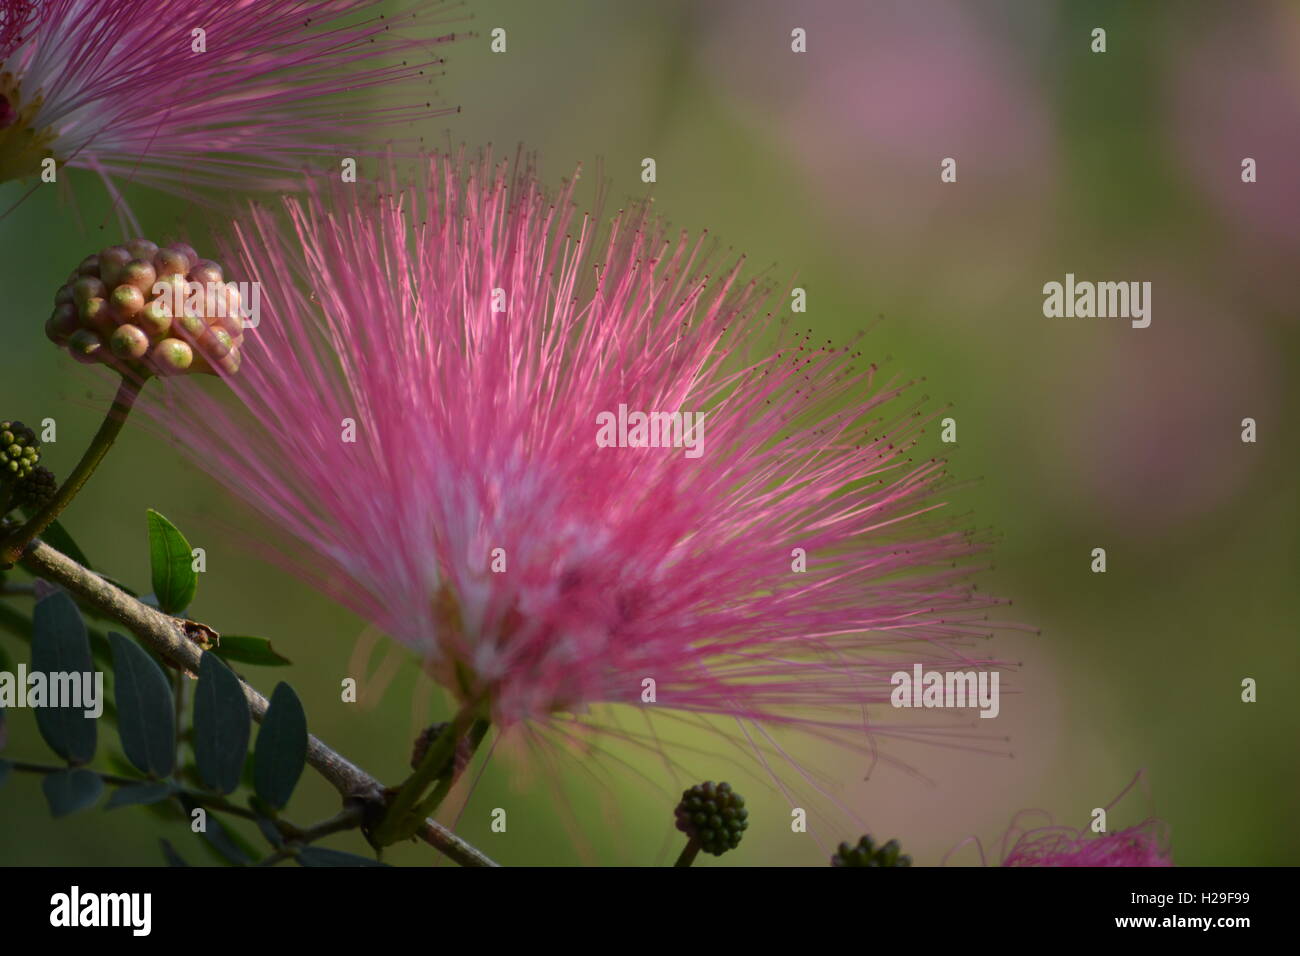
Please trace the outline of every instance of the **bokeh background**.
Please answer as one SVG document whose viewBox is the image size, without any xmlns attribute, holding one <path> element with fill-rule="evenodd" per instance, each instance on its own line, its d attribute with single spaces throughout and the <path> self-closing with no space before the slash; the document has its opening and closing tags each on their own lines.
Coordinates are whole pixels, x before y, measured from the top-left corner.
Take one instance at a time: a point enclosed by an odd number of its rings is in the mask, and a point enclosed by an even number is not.
<svg viewBox="0 0 1300 956">
<path fill-rule="evenodd" d="M 1014 813 L 1031 806 L 1080 827 L 1143 769 L 1145 777 L 1112 814 L 1112 827 L 1156 815 L 1169 822 L 1176 864 L 1294 864 L 1300 847 L 1297 487 L 1295 268 L 1300 247 L 1300 9 L 1294 3 L 1207 3 L 692 0 L 469 0 L 462 12 L 475 35 L 449 48 L 434 98 L 463 110 L 417 131 L 430 142 L 535 149 L 546 178 L 604 175 L 614 201 L 643 195 L 641 158 L 656 158 L 655 206 L 676 226 L 709 232 L 809 291 L 805 326 L 838 341 L 869 325 L 864 352 L 908 375 L 924 375 L 934 403 L 954 402 L 959 443 L 936 447 L 969 482 L 954 503 L 1000 535 L 984 588 L 1016 600 L 1009 616 L 1042 634 L 1007 633 L 998 650 L 1022 665 L 997 722 L 1003 755 L 924 748 L 898 751 L 916 772 L 867 767 L 861 759 L 808 751 L 874 834 L 899 838 L 920 864 L 935 864 L 962 839 L 979 836 L 991 861 Z M 99 568 L 148 590 L 145 507 L 159 508 L 209 552 L 193 614 L 224 632 L 268 636 L 294 667 L 243 670 L 263 691 L 288 678 L 304 699 L 313 731 L 390 782 L 402 776 L 414 728 L 447 711 L 404 654 L 283 573 L 257 563 L 218 527 L 228 501 L 145 430 L 132 427 L 64 520 Z M 59 422 L 46 462 L 66 475 L 102 416 L 105 381 L 57 353 L 40 332 L 54 289 L 83 256 L 121 237 L 96 182 L 71 172 L 64 190 L 42 189 L 1 221 L 0 416 Z M 674 781 L 641 758 L 663 793 L 632 775 L 570 757 L 558 785 L 493 756 L 456 826 L 504 864 L 670 862 L 679 845 L 670 820 Z M 138 810 L 94 811 L 52 822 L 35 778 L 16 774 L 0 793 L 0 864 L 159 864 L 157 823 Z M 817 838 L 790 833 L 788 807 L 764 780 L 702 766 L 700 777 L 730 775 L 755 809 L 743 848 L 707 865 L 824 864 L 824 844 L 858 836 L 855 823 L 821 827 Z M 1152 281 L 1153 324 L 1141 331 L 1120 320 L 1043 318 L 1041 286 L 1070 272 L 1082 279 Z M 199 235 L 215 213 L 138 189 L 127 194 L 148 235 Z M 45 758 L 29 712 L 10 712 L 7 757 Z M 333 792 L 309 771 L 293 814 L 305 822 L 334 810 Z M 380 674 L 357 706 L 339 702 L 339 679 Z M 395 850 L 394 863 L 432 863 L 427 846 Z M 203 859 L 188 832 L 168 832 L 192 863 Z M 508 808 L 507 834 L 489 832 L 492 808 Z M 1242 678 L 1258 680 L 1258 703 L 1240 702 Z M 1108 572 L 1090 573 L 1092 548 L 1107 549 Z M 1090 53 L 1090 31 L 1107 29 L 1107 53 Z M 507 53 L 489 51 L 492 28 L 507 29 Z M 790 52 L 792 28 L 807 30 L 808 53 Z M 1241 183 L 1242 158 L 1258 161 L 1258 183 Z M 1241 443 L 1242 418 L 1258 421 L 1258 443 Z M 939 182 L 944 157 L 957 159 L 957 183 Z M 24 187 L 0 185 L 0 207 L 9 208 Z M 11 658 L 26 659 L 22 642 L 0 632 Z M 353 833 L 331 845 L 364 852 Z"/>
</svg>

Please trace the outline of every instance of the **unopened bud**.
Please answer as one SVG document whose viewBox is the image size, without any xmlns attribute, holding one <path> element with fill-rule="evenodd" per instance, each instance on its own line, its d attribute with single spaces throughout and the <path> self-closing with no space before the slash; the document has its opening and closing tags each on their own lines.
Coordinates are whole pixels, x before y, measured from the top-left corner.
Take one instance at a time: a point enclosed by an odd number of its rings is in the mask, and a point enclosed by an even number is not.
<svg viewBox="0 0 1300 956">
<path fill-rule="evenodd" d="M 69 337 L 67 344 L 68 350 L 74 359 L 85 364 L 89 364 L 99 361 L 99 354 L 102 348 L 102 343 L 96 333 L 87 329 L 80 329 Z"/>
<path fill-rule="evenodd" d="M 48 320 L 45 327 L 47 336 L 54 342 L 61 345 L 66 341 L 67 337 L 80 328 L 80 318 L 76 306 L 69 301 L 58 304 Z"/>
<path fill-rule="evenodd" d="M 126 247 L 134 259 L 149 261 L 153 259 L 159 251 L 159 246 L 155 243 L 147 239 L 141 238 L 137 238 L 127 243 Z"/>
<path fill-rule="evenodd" d="M 682 799 L 675 809 L 676 827 L 699 845 L 705 852 L 718 855 L 737 847 L 748 825 L 748 814 L 743 797 L 733 791 L 729 783 L 724 782 L 716 784 L 710 781 L 695 786 L 683 792 Z"/>
<path fill-rule="evenodd" d="M 123 246 L 113 246 L 99 252 L 99 276 L 106 286 L 112 288 L 120 282 L 121 271 L 133 257 L 130 251 Z"/>
<path fill-rule="evenodd" d="M 878 849 L 869 835 L 864 835 L 855 847 L 846 842 L 841 843 L 831 859 L 831 865 L 838 867 L 909 867 L 913 864 L 910 856 L 900 854 L 900 846 L 896 840 L 890 840 Z"/>
<path fill-rule="evenodd" d="M 156 371 L 161 375 L 175 375 L 185 372 L 192 364 L 194 356 L 191 346 L 182 340 L 175 338 L 164 338 L 153 347 L 150 358 Z"/>
<path fill-rule="evenodd" d="M 130 360 L 142 358 L 148 352 L 150 344 L 148 335 L 140 328 L 134 325 L 126 324 L 117 328 L 110 337 L 109 346 L 112 351 L 118 358 Z"/>
<path fill-rule="evenodd" d="M 34 432 L 19 421 L 0 421 L 0 480 L 8 482 L 21 480 L 27 477 L 36 466 L 40 458 L 39 443 Z"/>
<path fill-rule="evenodd" d="M 83 276 L 76 280 L 72 287 L 73 300 L 79 305 L 83 305 L 91 299 L 96 298 L 105 299 L 108 291 L 105 285 L 99 278 L 91 276 Z"/>
<path fill-rule="evenodd" d="M 15 503 L 30 515 L 39 511 L 55 496 L 58 485 L 54 475 L 50 470 L 42 466 L 36 466 L 29 475 L 16 484 L 16 494 Z"/>
<path fill-rule="evenodd" d="M 185 253 L 172 248 L 166 247 L 158 251 L 153 260 L 158 278 L 162 278 L 172 275 L 179 275 L 184 276 L 189 270 L 192 264 Z"/>
<path fill-rule="evenodd" d="M 134 287 L 143 294 L 150 294 L 157 277 L 156 268 L 149 259 L 137 258 L 127 263 L 121 273 L 120 284 L 129 287 Z"/>
<path fill-rule="evenodd" d="M 239 368 L 243 323 L 238 312 L 242 301 L 235 285 L 225 283 L 222 268 L 212 260 L 202 259 L 184 242 L 161 247 L 147 239 L 135 239 L 84 258 L 55 296 L 55 309 L 45 323 L 46 335 L 83 363 L 103 362 L 122 372 L 141 376 L 195 372 L 231 374 Z"/>
<path fill-rule="evenodd" d="M 145 298 L 142 292 L 133 285 L 122 284 L 113 289 L 110 295 L 109 302 L 115 319 L 120 322 L 131 320 L 144 308 Z"/>
<path fill-rule="evenodd" d="M 220 265 L 210 260 L 200 260 L 190 271 L 188 275 L 190 281 L 199 283 L 205 286 L 223 282 L 223 275 Z"/>
</svg>

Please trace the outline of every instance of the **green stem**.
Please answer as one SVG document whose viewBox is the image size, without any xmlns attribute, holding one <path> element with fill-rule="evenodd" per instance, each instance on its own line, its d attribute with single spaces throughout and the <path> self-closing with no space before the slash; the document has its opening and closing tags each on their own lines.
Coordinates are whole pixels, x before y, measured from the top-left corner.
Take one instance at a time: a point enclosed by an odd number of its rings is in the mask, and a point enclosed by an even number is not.
<svg viewBox="0 0 1300 956">
<path fill-rule="evenodd" d="M 459 775 L 454 772 L 455 757 L 453 757 L 453 766 L 439 780 L 433 791 L 417 808 L 416 815 L 421 819 L 432 816 L 455 784 Z M 469 752 L 469 759 L 473 758 L 479 746 L 490 728 L 490 721 L 483 718 L 476 720 L 468 736 Z"/>
<path fill-rule="evenodd" d="M 384 817 L 371 836 L 372 843 L 381 848 L 411 836 L 423 821 L 425 815 L 419 812 L 419 805 L 426 789 L 440 779 L 445 771 L 452 776 L 449 766 L 453 766 L 455 750 L 461 739 L 476 721 L 486 723 L 475 717 L 481 706 L 477 700 L 463 706 L 453 719 L 449 727 L 431 743 L 419 765 L 400 787 Z"/>
<path fill-rule="evenodd" d="M 10 567 L 20 559 L 28 544 L 43 532 L 59 515 L 85 484 L 105 456 L 123 427 L 144 383 L 143 381 L 123 377 L 108 413 L 78 464 L 50 501 L 37 513 L 12 533 L 3 543 L 3 549 L 0 553 L 0 567 Z"/>
<path fill-rule="evenodd" d="M 346 807 L 335 816 L 296 833 L 282 846 L 257 863 L 258 867 L 272 866 L 295 855 L 297 850 L 328 835 L 359 827 L 363 821 L 364 811 L 360 805 Z"/>
<path fill-rule="evenodd" d="M 688 867 L 692 865 L 701 847 L 700 842 L 696 839 L 692 838 L 685 847 L 674 865 L 676 867 Z"/>
<path fill-rule="evenodd" d="M 13 770 L 37 774 L 49 774 L 58 773 L 71 769 L 67 766 L 53 766 L 21 761 L 11 761 L 10 765 Z M 77 768 L 81 769 L 87 769 L 98 776 L 105 783 L 117 786 L 129 786 L 151 782 L 145 778 L 128 778 L 87 768 Z"/>
</svg>

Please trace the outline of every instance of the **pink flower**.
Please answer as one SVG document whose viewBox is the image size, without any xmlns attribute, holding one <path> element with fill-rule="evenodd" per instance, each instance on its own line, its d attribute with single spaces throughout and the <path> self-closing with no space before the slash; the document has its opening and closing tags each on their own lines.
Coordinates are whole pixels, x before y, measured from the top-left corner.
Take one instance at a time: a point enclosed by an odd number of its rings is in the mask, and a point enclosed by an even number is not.
<svg viewBox="0 0 1300 956">
<path fill-rule="evenodd" d="M 293 541 L 272 556 L 420 655 L 429 674 L 462 699 L 487 698 L 498 725 L 523 725 L 609 703 L 733 719 L 756 746 L 774 747 L 766 728 L 784 724 L 861 748 L 891 725 L 863 709 L 874 704 L 890 715 L 891 674 L 923 660 L 928 668 L 999 666 L 973 646 L 989 635 L 986 611 L 1000 602 L 976 592 L 968 579 L 979 540 L 956 528 L 935 496 L 945 478 L 919 405 L 854 353 L 786 332 L 774 353 L 768 331 L 786 323 L 763 310 L 765 289 L 740 279 L 743 262 L 717 269 L 703 239 L 670 235 L 642 206 L 620 211 L 603 231 L 597 215 L 574 218 L 573 181 L 549 198 L 528 168 L 443 156 L 431 160 L 418 183 L 381 192 L 339 185 L 284 199 L 290 230 L 270 211 L 254 208 L 226 257 L 232 272 L 262 284 L 263 320 L 245 336 L 243 368 L 225 378 L 238 406 L 176 380 L 161 382 L 153 412 L 187 452 Z M 617 423 L 635 413 L 683 414 L 683 430 L 640 435 Z M 898 734 L 933 740 L 940 729 L 902 728 Z"/>
<path fill-rule="evenodd" d="M 313 156 L 326 156 L 335 165 L 345 156 L 358 157 L 364 134 L 432 115 L 430 79 L 437 62 L 434 49 L 454 36 L 437 36 L 427 1 L 393 18 L 379 13 L 380 0 L 111 0 L 0 0 L 0 181 L 40 173 L 44 159 L 174 190 L 235 182 L 282 187 L 291 180 L 283 175 Z"/>
<path fill-rule="evenodd" d="M 1159 867 L 1172 866 L 1167 825 L 1161 820 L 1149 818 L 1127 828 L 1096 833 L 1089 827 L 1079 829 L 1050 823 L 1050 816 L 1038 810 L 1026 810 L 1018 814 L 1001 840 L 1003 866 L 1062 867 Z M 1103 809 L 1107 815 L 1143 779 L 1140 771 L 1117 797 Z M 981 860 L 985 855 L 977 838 L 969 838 L 950 850 L 944 861 L 971 842 L 978 847 Z M 1022 822 L 1024 818 L 1035 815 L 1047 817 L 1046 825 L 1028 828 Z"/>
<path fill-rule="evenodd" d="M 1155 819 L 1128 828 L 1101 834 L 1064 827 L 1045 827 L 1023 833 L 1002 862 L 1002 866 L 1069 867 L 1158 867 L 1171 866 L 1172 862 L 1166 847 L 1167 837 L 1163 823 Z"/>
</svg>

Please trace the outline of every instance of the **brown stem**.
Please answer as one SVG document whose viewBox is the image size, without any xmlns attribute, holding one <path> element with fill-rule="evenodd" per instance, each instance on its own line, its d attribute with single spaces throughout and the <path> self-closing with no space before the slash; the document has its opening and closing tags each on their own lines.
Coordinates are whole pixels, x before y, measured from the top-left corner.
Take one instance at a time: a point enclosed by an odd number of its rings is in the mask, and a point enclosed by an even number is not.
<svg viewBox="0 0 1300 956">
<path fill-rule="evenodd" d="M 144 604 L 43 542 L 37 541 L 23 555 L 21 563 L 32 574 L 60 585 L 76 596 L 98 608 L 119 623 L 176 667 L 197 675 L 202 651 L 195 638 L 199 629 Z M 309 734 L 307 762 L 346 799 L 357 799 L 371 806 L 383 806 L 385 790 L 383 784 L 314 736 Z M 494 861 L 435 821 L 426 819 L 416 833 L 418 837 L 456 862 L 465 866 L 497 866 Z M 254 719 L 262 722 L 269 706 L 266 697 L 241 680 Z M 195 628 L 193 636 L 187 628 Z"/>
</svg>

